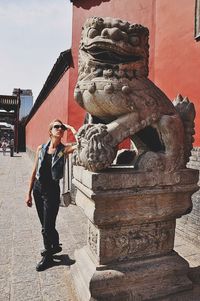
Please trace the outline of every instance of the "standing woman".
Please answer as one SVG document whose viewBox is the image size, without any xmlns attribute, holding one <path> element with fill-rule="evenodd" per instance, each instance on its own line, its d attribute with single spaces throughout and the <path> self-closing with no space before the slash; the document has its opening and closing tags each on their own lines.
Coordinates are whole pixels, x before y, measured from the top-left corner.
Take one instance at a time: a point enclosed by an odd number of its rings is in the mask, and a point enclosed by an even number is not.
<svg viewBox="0 0 200 301">
<path fill-rule="evenodd" d="M 71 144 L 65 145 L 60 142 L 62 138 L 65 130 L 70 129 L 75 136 L 76 131 L 73 127 L 63 124 L 58 118 L 49 124 L 49 133 L 50 139 L 47 144 L 40 145 L 37 149 L 35 162 L 30 183 L 28 196 L 26 200 L 27 207 L 32 207 L 32 190 L 37 211 L 42 227 L 42 232 L 44 245 L 44 249 L 41 253 L 42 258 L 36 267 L 36 271 L 42 271 L 49 267 L 53 264 L 53 255 L 62 251 L 59 241 L 59 235 L 55 227 L 56 225 L 56 218 L 58 213 L 60 201 L 60 193 L 59 180 L 63 177 L 63 173 L 66 157 L 68 154 L 73 152 L 76 146 Z"/>
</svg>

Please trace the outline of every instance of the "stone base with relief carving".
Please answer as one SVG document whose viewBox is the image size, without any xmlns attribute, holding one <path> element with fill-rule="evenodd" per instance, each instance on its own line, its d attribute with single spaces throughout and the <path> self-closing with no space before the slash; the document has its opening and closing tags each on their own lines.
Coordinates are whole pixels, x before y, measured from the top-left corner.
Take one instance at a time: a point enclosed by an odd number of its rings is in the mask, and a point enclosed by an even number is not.
<svg viewBox="0 0 200 301">
<path fill-rule="evenodd" d="M 84 301 L 94 300 L 105 301 L 133 301 L 152 300 L 192 288 L 191 282 L 187 276 L 189 264 L 173 250 L 176 218 L 188 213 L 192 209 L 191 196 L 198 188 L 198 171 L 185 169 L 171 173 L 133 171 L 133 169 L 125 168 L 110 168 L 105 171 L 95 173 L 88 171 L 81 167 L 74 166 L 74 183 L 77 189 L 76 204 L 83 209 L 88 219 L 88 231 L 87 246 L 75 252 L 76 263 L 71 268 L 79 300 Z"/>
</svg>

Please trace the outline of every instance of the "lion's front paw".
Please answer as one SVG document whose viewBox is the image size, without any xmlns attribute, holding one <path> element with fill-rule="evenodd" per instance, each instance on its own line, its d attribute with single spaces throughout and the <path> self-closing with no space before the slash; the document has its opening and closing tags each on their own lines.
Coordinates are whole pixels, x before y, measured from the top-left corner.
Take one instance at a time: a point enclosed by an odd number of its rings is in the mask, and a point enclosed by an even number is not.
<svg viewBox="0 0 200 301">
<path fill-rule="evenodd" d="M 116 155 L 117 151 L 116 147 L 112 145 L 112 136 L 108 133 L 106 125 L 100 124 L 95 125 L 93 124 L 88 127 L 81 130 L 81 135 L 79 135 L 79 142 L 77 152 L 77 164 L 83 166 L 88 169 L 92 171 L 97 171 L 107 167 L 112 163 Z"/>
</svg>

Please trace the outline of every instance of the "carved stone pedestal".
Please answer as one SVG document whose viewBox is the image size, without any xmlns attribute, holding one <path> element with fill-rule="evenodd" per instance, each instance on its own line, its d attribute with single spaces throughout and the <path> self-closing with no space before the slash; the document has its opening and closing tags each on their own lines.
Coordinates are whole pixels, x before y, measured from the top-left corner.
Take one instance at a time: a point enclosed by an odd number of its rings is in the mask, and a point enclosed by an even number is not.
<svg viewBox="0 0 200 301">
<path fill-rule="evenodd" d="M 75 165 L 74 170 L 74 183 L 77 189 L 76 204 L 83 209 L 88 219 L 88 233 L 87 246 L 75 252 L 76 263 L 71 267 L 76 289 L 78 293 L 79 300 L 84 301 L 94 300 L 103 301 L 131 301 L 152 300 L 192 288 L 191 281 L 187 278 L 188 263 L 173 250 L 176 218 L 188 213 L 192 208 L 191 196 L 198 188 L 198 171 L 186 169 L 171 173 L 164 173 L 156 172 L 146 173 L 123 168 L 111 168 L 99 173 L 93 173 Z"/>
</svg>

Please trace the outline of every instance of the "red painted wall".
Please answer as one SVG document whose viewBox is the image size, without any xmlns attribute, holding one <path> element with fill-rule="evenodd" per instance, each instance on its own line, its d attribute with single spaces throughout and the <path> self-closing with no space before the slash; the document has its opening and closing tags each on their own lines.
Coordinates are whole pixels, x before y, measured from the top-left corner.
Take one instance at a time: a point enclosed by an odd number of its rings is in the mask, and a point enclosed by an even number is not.
<svg viewBox="0 0 200 301">
<path fill-rule="evenodd" d="M 149 28 L 150 34 L 150 55 L 149 66 L 150 72 L 149 76 L 167 95 L 171 100 L 180 92 L 183 96 L 187 96 L 194 102 L 198 116 L 200 116 L 199 91 L 198 86 L 200 75 L 200 42 L 194 41 L 194 12 L 195 0 L 176 0 L 172 1 L 164 0 L 92 0 L 74 0 L 73 7 L 73 23 L 72 46 L 73 65 L 65 74 L 27 125 L 26 130 L 26 139 L 28 148 L 35 150 L 37 145 L 45 141 L 48 137 L 47 128 L 51 120 L 57 117 L 66 122 L 72 125 L 77 129 L 82 125 L 85 113 L 76 102 L 73 95 L 78 73 L 78 52 L 82 25 L 89 16 L 109 16 L 118 18 L 135 23 L 140 23 Z M 196 118 L 196 136 L 195 145 L 200 145 L 200 123 L 199 118 Z M 73 139 L 71 133 L 68 139 Z"/>
<path fill-rule="evenodd" d="M 68 108 L 67 104 L 68 100 L 68 90 L 69 72 L 66 72 L 52 91 L 43 103 L 39 108 L 37 112 L 28 123 L 26 126 L 26 145 L 30 150 L 35 151 L 38 145 L 45 143 L 48 139 L 48 126 L 53 119 L 61 119 L 64 123 L 68 123 Z M 66 139 L 66 133 L 63 140 L 64 142 Z"/>
<path fill-rule="evenodd" d="M 155 82 L 168 96 L 172 101 L 178 93 L 188 97 L 195 105 L 197 117 L 195 121 L 196 127 L 195 146 L 200 145 L 200 95 L 199 91 L 200 83 L 200 41 L 196 42 L 194 38 L 195 3 L 195 0 L 176 0 L 172 1 L 164 0 L 161 1 L 157 0 L 156 5 L 156 32 L 155 55 L 155 67 L 154 65 Z"/>
<path fill-rule="evenodd" d="M 166 93 L 169 98 L 173 100 L 178 93 L 188 97 L 195 105 L 197 115 L 200 116 L 199 91 L 200 65 L 200 42 L 196 42 L 194 38 L 195 0 L 176 0 L 172 1 L 164 0 L 137 0 L 133 1 L 127 0 L 123 0 L 123 6 L 121 0 L 88 1 L 79 0 L 81 1 L 74 1 L 73 18 L 73 37 L 72 48 L 75 68 L 70 71 L 70 81 L 69 92 L 70 98 L 69 112 L 71 112 L 69 117 L 72 124 L 77 123 L 76 118 L 76 114 L 74 114 L 73 96 L 73 92 L 77 77 L 78 48 L 80 39 L 81 27 L 88 16 L 108 16 L 120 18 L 132 22 L 137 22 L 149 28 L 150 32 L 150 62 L 149 66 L 150 72 L 149 77 Z M 197 116 L 195 122 L 196 127 L 195 146 L 200 145 L 200 120 Z M 78 120 L 83 119 L 84 112 L 77 108 Z"/>
</svg>

